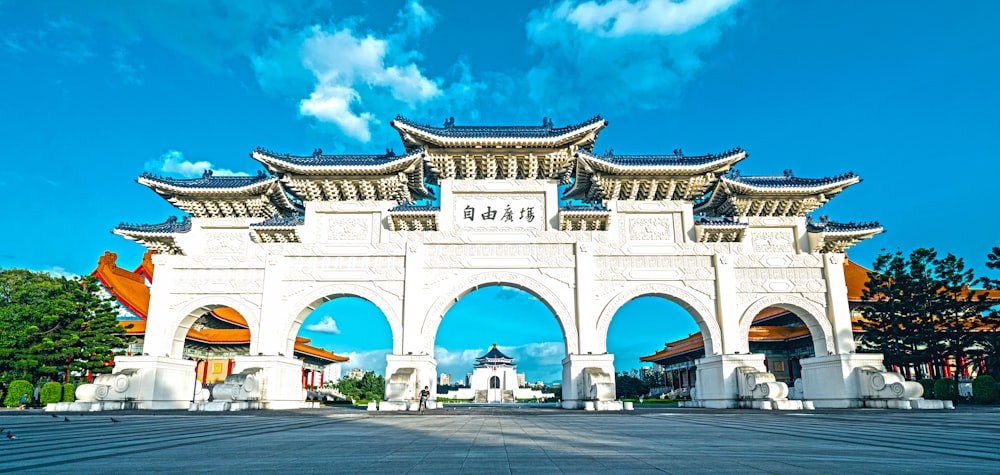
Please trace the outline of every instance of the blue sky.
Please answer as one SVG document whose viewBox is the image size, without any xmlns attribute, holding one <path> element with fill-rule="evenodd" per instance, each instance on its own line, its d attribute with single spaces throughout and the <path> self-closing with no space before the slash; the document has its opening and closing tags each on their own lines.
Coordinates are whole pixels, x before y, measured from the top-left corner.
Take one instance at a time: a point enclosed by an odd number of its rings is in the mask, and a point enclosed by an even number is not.
<svg viewBox="0 0 1000 475">
<path fill-rule="evenodd" d="M 116 251 L 125 267 L 137 264 L 143 248 L 108 233 L 119 221 L 157 223 L 178 211 L 133 180 L 144 171 L 179 177 L 192 176 L 208 166 L 220 173 L 253 173 L 260 167 L 246 155 L 256 146 L 294 154 L 312 151 L 375 153 L 402 144 L 387 123 L 397 114 L 436 124 L 453 115 L 457 123 L 536 124 L 546 115 L 558 124 L 575 123 L 601 113 L 610 123 L 595 148 L 619 153 L 718 152 L 740 145 L 752 155 L 738 167 L 743 174 L 778 174 L 790 168 L 799 176 L 829 176 L 852 170 L 865 179 L 816 212 L 840 221 L 878 220 L 889 232 L 849 250 L 852 259 L 867 265 L 882 248 L 891 250 L 930 246 L 959 255 L 979 271 L 987 251 L 1000 243 L 1000 223 L 991 217 L 996 205 L 993 148 L 1000 125 L 1000 56 L 997 2 L 779 2 L 775 0 L 491 2 L 338 2 L 296 1 L 0 2 L 0 142 L 5 167 L 0 179 L 6 223 L 0 237 L 0 265 L 71 274 L 89 273 L 104 250 Z M 456 335 L 475 334 L 480 322 L 455 317 L 444 322 L 439 337 L 450 353 L 484 350 L 491 342 L 524 347 L 515 333 L 464 343 Z M 640 331 L 644 322 L 623 330 L 645 354 L 690 331 L 675 324 L 663 333 Z M 357 352 L 376 350 L 337 319 Z M 532 342 L 561 342 L 555 319 L 548 319 L 555 331 Z M 498 297 L 469 294 L 469 306 Z M 613 323 L 612 336 L 627 324 L 624 316 Z"/>
</svg>

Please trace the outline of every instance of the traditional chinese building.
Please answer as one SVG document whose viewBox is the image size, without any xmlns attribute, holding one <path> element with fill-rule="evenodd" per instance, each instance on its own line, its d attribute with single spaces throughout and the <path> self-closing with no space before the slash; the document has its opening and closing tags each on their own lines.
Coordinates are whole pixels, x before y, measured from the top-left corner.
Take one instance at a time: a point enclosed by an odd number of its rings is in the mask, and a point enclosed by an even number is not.
<svg viewBox="0 0 1000 475">
<path fill-rule="evenodd" d="M 750 327 L 749 340 L 750 351 L 765 355 L 764 365 L 778 380 L 790 385 L 803 375 L 801 361 L 815 356 L 809 329 L 805 323 L 793 313 L 777 307 L 763 309 L 754 319 Z M 668 390 L 695 388 L 697 360 L 705 355 L 703 336 L 699 332 L 678 340 L 667 342 L 662 350 L 648 356 L 640 357 L 641 361 L 654 363 L 664 371 L 663 384 Z M 862 320 L 863 297 L 870 270 L 849 260 L 845 260 L 844 271 L 848 298 L 852 316 L 852 331 L 857 341 L 863 333 Z M 966 378 L 986 373 L 985 361 L 978 367 L 966 365 L 964 361 L 949 360 L 915 366 L 889 368 L 909 378 L 920 376 L 934 378 L 951 378 L 955 375 L 952 368 L 959 367 L 958 376 Z M 1000 290 L 983 291 L 985 298 L 1000 301 Z"/>
<path fill-rule="evenodd" d="M 498 402 L 513 402 L 520 399 L 542 398 L 547 396 L 539 391 L 523 387 L 524 373 L 516 373 L 517 365 L 513 364 L 514 359 L 502 353 L 495 345 L 484 355 L 475 359 L 474 368 L 468 379 L 469 387 L 449 392 L 446 397 L 454 399 L 467 399 L 485 403 Z"/>
<path fill-rule="evenodd" d="M 566 350 L 562 374 L 563 408 L 621 409 L 614 390 L 614 355 L 607 352 L 607 330 L 618 309 L 634 298 L 653 294 L 674 301 L 691 314 L 701 330 L 704 353 L 698 363 L 698 406 L 734 407 L 759 390 L 746 386 L 748 370 L 758 372 L 760 382 L 770 378 L 764 354 L 751 351 L 751 323 L 766 309 L 777 306 L 805 321 L 815 356 L 801 359 L 805 396 L 818 407 L 856 407 L 873 399 L 872 390 L 856 378 L 885 372 L 880 355 L 856 353 L 844 271 L 844 249 L 883 231 L 877 223 L 842 224 L 806 216 L 861 179 L 852 172 L 828 178 L 802 178 L 788 171 L 777 176 L 743 176 L 734 167 L 748 156 L 741 148 L 695 156 L 675 153 L 650 155 L 595 154 L 593 148 L 607 121 L 599 117 L 558 128 L 548 117 L 539 125 L 505 126 L 458 125 L 450 118 L 441 128 L 398 117 L 389 124 L 399 132 L 405 153 L 330 155 L 316 149 L 307 156 L 257 149 L 250 155 L 268 170 L 249 177 L 204 176 L 187 181 L 144 174 L 138 180 L 190 216 L 156 225 L 120 225 L 114 232 L 154 250 L 158 275 L 150 290 L 143 355 L 116 358 L 116 370 L 138 377 L 135 400 L 140 408 L 187 407 L 195 364 L 184 357 L 187 336 L 208 312 L 230 307 L 244 318 L 249 336 L 247 355 L 233 358 L 233 372 L 252 371 L 267 387 L 256 389 L 260 408 L 301 407 L 303 394 L 296 383 L 304 363 L 295 357 L 297 329 L 317 305 L 346 294 L 372 301 L 389 323 L 394 344 L 386 362 L 387 390 L 381 409 L 406 409 L 422 386 L 436 387 L 438 371 L 433 354 L 438 325 L 458 298 L 482 286 L 503 285 L 524 289 L 543 302 L 560 325 Z"/>
<path fill-rule="evenodd" d="M 205 385 L 221 382 L 233 372 L 233 358 L 248 355 L 250 337 L 246 321 L 239 313 L 229 307 L 220 307 L 205 312 L 191 327 L 185 336 L 183 357 L 195 362 L 195 379 Z M 92 273 L 101 287 L 118 305 L 119 321 L 132 341 L 126 351 L 127 355 L 142 355 L 150 296 L 149 287 L 153 281 L 154 267 L 151 257 L 154 251 L 149 251 L 144 254 L 140 265 L 131 271 L 117 266 L 117 254 L 108 251 L 99 259 L 97 267 Z M 347 357 L 310 345 L 310 339 L 296 337 L 294 356 L 303 362 L 302 380 L 305 387 L 320 387 L 326 380 L 334 381 L 340 378 L 340 363 L 348 361 Z"/>
</svg>

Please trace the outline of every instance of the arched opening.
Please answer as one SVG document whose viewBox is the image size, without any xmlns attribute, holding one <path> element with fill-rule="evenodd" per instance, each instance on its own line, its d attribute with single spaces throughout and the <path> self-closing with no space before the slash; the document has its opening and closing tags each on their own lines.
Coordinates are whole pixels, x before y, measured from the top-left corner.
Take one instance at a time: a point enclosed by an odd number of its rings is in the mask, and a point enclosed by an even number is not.
<svg viewBox="0 0 1000 475">
<path fill-rule="evenodd" d="M 633 298 L 620 307 L 614 315 L 607 333 L 607 351 L 615 355 L 616 387 L 617 397 L 621 399 L 649 398 L 688 399 L 696 380 L 696 369 L 695 360 L 705 356 L 705 343 L 699 324 L 686 308 L 664 295 L 648 294 Z"/>
<path fill-rule="evenodd" d="M 320 304 L 299 323 L 293 326 L 294 336 L 294 357 L 302 362 L 302 383 L 307 392 L 307 399 L 322 400 L 346 399 L 358 402 L 381 397 L 385 388 L 384 373 L 386 366 L 386 355 L 393 351 L 393 334 L 389 323 L 381 309 L 369 300 L 354 295 L 341 295 Z"/>
<path fill-rule="evenodd" d="M 794 381 L 802 377 L 801 360 L 816 356 L 814 341 L 807 324 L 794 312 L 778 306 L 764 308 L 754 317 L 748 333 L 748 344 L 750 353 L 761 354 L 765 356 L 764 364 L 768 372 L 774 374 L 776 381 L 786 383 L 790 388 L 794 388 Z"/>
<path fill-rule="evenodd" d="M 245 315 L 252 315 L 246 307 L 242 312 L 232 307 L 219 304 L 205 304 L 197 307 L 184 316 L 175 327 L 171 350 L 171 355 L 196 362 L 192 378 L 195 382 L 195 389 L 192 394 L 193 400 L 207 400 L 212 386 L 223 382 L 233 371 L 235 357 L 249 355 L 254 335 Z"/>
<path fill-rule="evenodd" d="M 493 284 L 471 288 L 462 294 L 447 310 L 436 329 L 432 340 L 438 373 L 437 394 L 448 399 L 481 402 L 502 402 L 552 400 L 559 398 L 554 389 L 561 383 L 562 361 L 566 354 L 564 331 L 552 308 L 533 291 L 507 284 Z"/>
</svg>

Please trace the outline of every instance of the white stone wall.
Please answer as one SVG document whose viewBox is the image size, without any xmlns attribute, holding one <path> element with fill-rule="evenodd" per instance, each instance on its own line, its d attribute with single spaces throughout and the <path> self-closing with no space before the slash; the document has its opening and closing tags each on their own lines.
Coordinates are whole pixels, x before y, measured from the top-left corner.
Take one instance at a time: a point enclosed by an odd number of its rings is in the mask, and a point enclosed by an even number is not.
<svg viewBox="0 0 1000 475">
<path fill-rule="evenodd" d="M 696 243 L 691 203 L 610 201 L 611 215 L 609 231 L 559 231 L 557 183 L 543 180 L 443 180 L 438 231 L 391 232 L 388 226 L 390 202 L 306 202 L 305 223 L 298 232 L 302 243 L 257 244 L 251 238 L 248 219 L 194 219 L 191 231 L 176 238 L 187 255 L 157 255 L 144 351 L 154 357 L 181 358 L 185 334 L 194 320 L 210 309 L 226 305 L 242 313 L 250 328 L 251 340 L 248 366 L 259 355 L 263 365 L 290 372 L 294 341 L 307 314 L 327 300 L 348 295 L 365 298 L 381 309 L 392 331 L 392 353 L 386 375 L 405 364 L 421 368 L 419 384 L 437 388 L 433 346 L 442 317 L 458 298 L 484 285 L 508 285 L 531 292 L 549 307 L 561 328 L 567 353 L 564 363 L 564 400 L 585 399 L 584 388 L 577 387 L 583 367 L 599 367 L 613 373 L 613 355 L 607 354 L 607 331 L 615 314 L 626 302 L 643 295 L 661 296 L 679 304 L 691 314 L 705 336 L 706 358 L 749 353 L 748 328 L 756 314 L 768 306 L 787 308 L 803 319 L 813 336 L 817 358 L 854 352 L 842 265 L 843 254 L 811 254 L 804 218 L 752 218 L 743 243 Z M 518 219 L 502 222 L 466 219 L 465 210 L 474 207 L 476 214 L 510 206 Z M 705 392 L 726 399 L 728 370 L 698 379 Z M 530 206 L 535 218 L 529 222 L 520 215 Z"/>
</svg>

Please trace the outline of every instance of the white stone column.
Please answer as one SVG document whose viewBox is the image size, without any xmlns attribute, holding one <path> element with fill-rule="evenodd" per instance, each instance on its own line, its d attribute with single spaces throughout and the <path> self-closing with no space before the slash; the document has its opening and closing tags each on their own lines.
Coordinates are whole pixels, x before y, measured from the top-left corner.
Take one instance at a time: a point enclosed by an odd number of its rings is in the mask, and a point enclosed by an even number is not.
<svg viewBox="0 0 1000 475">
<path fill-rule="evenodd" d="M 844 254 L 825 254 L 823 261 L 823 267 L 826 284 L 827 296 L 827 316 L 831 324 L 834 334 L 833 336 L 836 354 L 848 354 L 855 352 L 855 343 L 851 320 L 851 315 L 848 303 L 846 280 L 843 267 L 844 259 Z"/>
<path fill-rule="evenodd" d="M 282 293 L 284 289 L 284 275 L 283 256 L 268 253 L 265 264 L 262 289 L 260 319 L 261 324 L 257 332 L 258 339 L 250 341 L 249 355 L 255 355 L 259 353 L 275 356 L 281 354 L 292 356 L 294 352 L 294 336 L 290 337 L 282 328 L 294 318 L 298 309 L 290 309 L 288 301 L 282 301 Z"/>
<path fill-rule="evenodd" d="M 884 371 L 883 360 L 883 354 L 865 354 L 857 353 L 822 356 L 810 358 L 805 358 L 800 361 L 802 368 L 803 398 L 812 401 L 815 408 L 852 408 L 861 406 L 861 392 L 856 373 L 857 368 L 868 366 Z"/>
<path fill-rule="evenodd" d="M 136 409 L 188 409 L 193 398 L 196 377 L 195 372 L 196 362 L 189 360 L 152 356 L 116 356 L 114 369 L 116 373 L 131 369 L 139 370 L 129 380 L 129 387 L 126 393 L 128 398 L 133 401 Z"/>
<path fill-rule="evenodd" d="M 297 359 L 272 355 L 262 356 L 234 356 L 233 373 L 239 373 L 246 369 L 261 368 L 257 375 L 257 379 L 262 388 L 261 403 L 263 409 L 294 409 L 302 407 L 307 393 L 303 387 L 302 374 L 302 361 Z"/>
<path fill-rule="evenodd" d="M 401 342 L 394 342 L 393 348 L 395 352 L 405 355 L 409 354 L 418 355 L 424 353 L 432 355 L 434 335 L 422 335 L 425 319 L 442 317 L 437 315 L 428 315 L 427 312 L 436 296 L 425 287 L 424 249 L 422 244 L 418 242 L 405 242 L 404 247 L 404 272 L 402 310 L 402 329 Z M 387 368 L 386 377 L 391 374 Z"/>
<path fill-rule="evenodd" d="M 721 332 L 720 336 L 722 341 L 714 342 L 715 346 L 725 354 L 748 353 L 749 349 L 741 344 L 742 338 L 740 326 L 740 315 L 735 305 L 736 291 L 736 280 L 732 255 L 718 254 L 712 257 L 716 274 L 715 297 L 717 322 Z M 706 348 L 706 356 L 708 353 L 708 348 Z"/>
<path fill-rule="evenodd" d="M 713 408 L 736 408 L 739 395 L 738 375 L 737 368 L 745 366 L 752 367 L 760 371 L 766 371 L 764 363 L 764 354 L 724 354 L 715 356 L 709 356 L 696 360 L 697 374 L 695 400 L 700 407 Z"/>
</svg>

